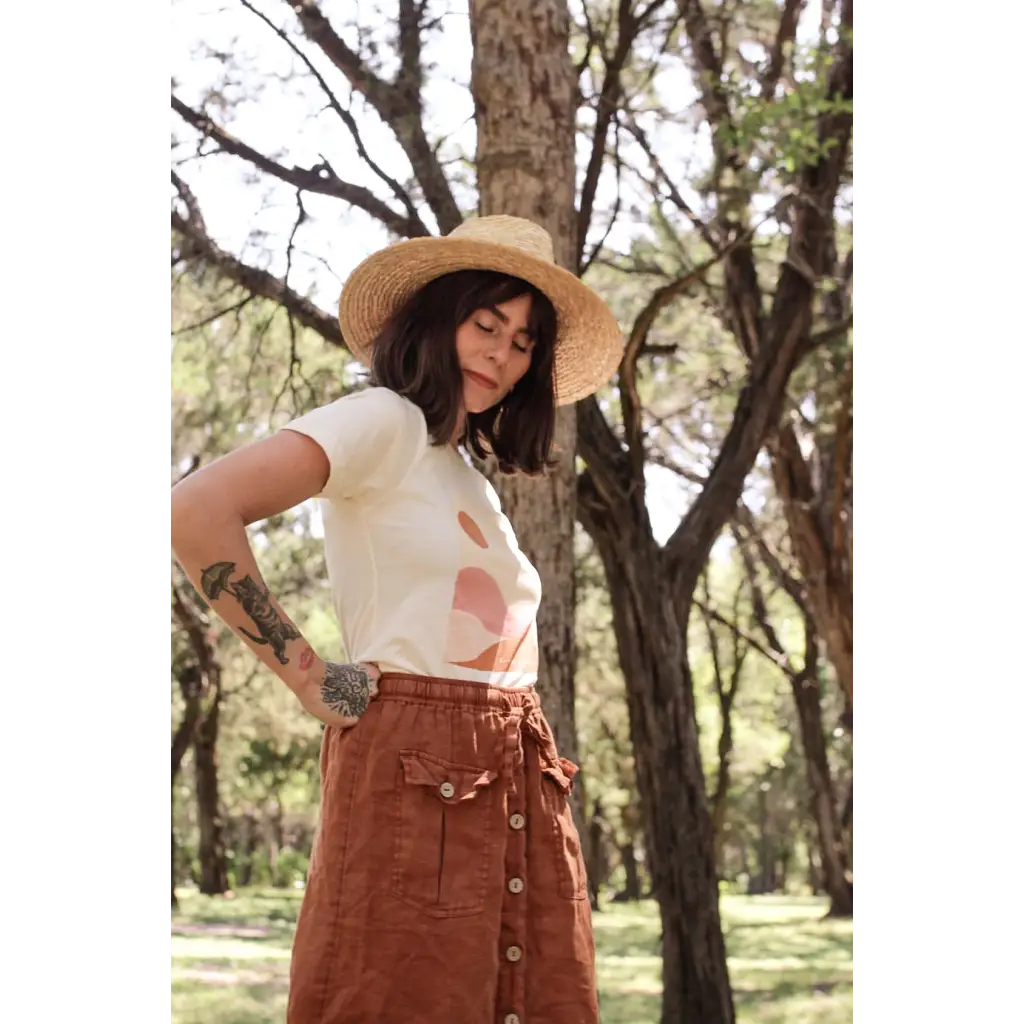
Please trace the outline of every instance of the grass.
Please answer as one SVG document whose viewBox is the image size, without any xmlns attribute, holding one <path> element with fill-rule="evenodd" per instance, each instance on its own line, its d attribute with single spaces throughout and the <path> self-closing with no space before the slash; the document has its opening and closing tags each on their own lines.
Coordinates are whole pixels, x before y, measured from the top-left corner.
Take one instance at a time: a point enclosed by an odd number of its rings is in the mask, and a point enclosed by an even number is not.
<svg viewBox="0 0 1024 1024">
<path fill-rule="evenodd" d="M 240 893 L 232 899 L 204 897 L 187 891 L 180 893 L 181 908 L 172 919 L 172 1024 L 284 1024 L 291 939 L 302 892 L 257 890 Z M 739 1024 L 846 1024 L 852 1020 L 852 922 L 822 920 L 827 905 L 817 898 L 724 896 L 721 903 L 734 996 Z M 594 917 L 602 1024 L 658 1024 L 660 1005 L 659 921 L 654 902 L 609 905 Z"/>
</svg>

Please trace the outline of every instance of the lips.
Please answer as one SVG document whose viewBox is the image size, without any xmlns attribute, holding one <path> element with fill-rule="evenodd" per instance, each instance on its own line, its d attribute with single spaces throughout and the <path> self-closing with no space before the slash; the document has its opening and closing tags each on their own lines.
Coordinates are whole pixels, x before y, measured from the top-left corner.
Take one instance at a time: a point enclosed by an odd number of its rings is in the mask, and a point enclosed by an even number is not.
<svg viewBox="0 0 1024 1024">
<path fill-rule="evenodd" d="M 498 387 L 497 383 L 489 378 L 470 370 L 466 370 L 464 373 L 481 386 L 491 390 L 496 390 Z"/>
</svg>

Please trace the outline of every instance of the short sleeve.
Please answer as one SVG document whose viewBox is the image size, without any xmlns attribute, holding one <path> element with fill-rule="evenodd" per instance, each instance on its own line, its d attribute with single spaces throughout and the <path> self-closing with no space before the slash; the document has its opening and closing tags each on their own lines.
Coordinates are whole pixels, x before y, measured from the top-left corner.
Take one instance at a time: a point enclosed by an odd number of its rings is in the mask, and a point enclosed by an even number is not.
<svg viewBox="0 0 1024 1024">
<path fill-rule="evenodd" d="M 318 443 L 327 456 L 330 466 L 329 476 L 320 496 L 331 500 L 342 500 L 378 494 L 398 486 L 426 449 L 428 441 L 425 421 L 421 411 L 411 402 L 387 388 L 369 388 L 343 397 L 328 405 L 317 408 L 290 422 L 282 428 L 304 434 Z"/>
</svg>

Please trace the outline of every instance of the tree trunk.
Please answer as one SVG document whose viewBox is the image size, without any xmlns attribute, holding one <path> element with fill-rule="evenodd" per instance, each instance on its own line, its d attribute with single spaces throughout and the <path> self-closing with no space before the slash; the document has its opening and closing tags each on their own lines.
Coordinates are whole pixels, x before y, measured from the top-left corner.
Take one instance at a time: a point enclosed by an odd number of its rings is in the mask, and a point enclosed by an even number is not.
<svg viewBox="0 0 1024 1024">
<path fill-rule="evenodd" d="M 243 854 L 238 865 L 236 873 L 236 883 L 240 888 L 251 884 L 253 876 L 253 863 L 255 854 L 258 848 L 258 821 L 248 812 L 243 816 L 240 826 L 240 847 Z"/>
<path fill-rule="evenodd" d="M 591 906 L 594 911 L 600 911 L 599 898 L 600 887 L 608 880 L 608 858 L 606 848 L 606 822 L 599 797 L 594 802 L 593 811 L 587 826 L 588 832 L 588 841 L 587 845 L 589 856 L 587 867 Z"/>
<path fill-rule="evenodd" d="M 556 263 L 575 270 L 576 226 L 574 201 L 576 80 L 568 49 L 570 20 L 565 0 L 507 0 L 501 4 L 471 1 L 469 7 L 473 41 L 472 90 L 476 111 L 479 214 L 504 214 L 525 217 L 545 228 L 552 236 Z M 579 763 L 574 707 L 574 617 L 575 595 L 573 534 L 576 514 L 575 460 L 576 426 L 574 406 L 559 409 L 555 440 L 559 466 L 543 479 L 497 478 L 495 486 L 521 547 L 541 575 L 543 595 L 538 617 L 539 663 L 538 692 L 562 755 Z M 582 842 L 586 843 L 581 784 L 573 792 L 573 811 Z"/>
<path fill-rule="evenodd" d="M 811 794 L 811 814 L 817 828 L 823 885 L 831 900 L 829 916 L 848 917 L 853 914 L 853 889 L 848 870 L 848 864 L 828 761 L 821 715 L 820 692 L 818 677 L 817 640 L 810 620 L 805 620 L 806 649 L 804 670 L 792 678 L 792 688 L 797 709 L 808 782 Z"/>
<path fill-rule="evenodd" d="M 201 614 L 192 604 L 188 589 L 179 590 L 176 585 L 172 585 L 172 610 L 188 637 L 190 656 L 173 666 L 185 705 L 184 714 L 172 738 L 171 755 L 172 853 L 171 872 L 171 889 L 172 907 L 177 907 L 175 867 L 174 863 L 175 841 L 173 824 L 174 784 L 189 746 L 195 746 L 197 782 L 200 774 L 198 743 L 200 728 L 207 714 L 214 713 L 213 742 L 215 746 L 217 729 L 216 717 L 220 696 L 220 665 L 206 632 L 206 625 Z M 213 781 L 214 803 L 216 807 L 216 774 L 214 761 Z M 200 798 L 200 822 L 202 826 L 202 802 Z M 224 888 L 216 891 L 227 891 L 226 880 Z M 204 708 L 204 697 L 208 703 Z"/>
<path fill-rule="evenodd" d="M 175 866 L 176 852 L 174 838 L 174 779 L 172 775 L 167 784 L 167 905 L 170 910 L 178 906 L 178 895 L 174 890 L 174 882 L 176 877 Z"/>
<path fill-rule="evenodd" d="M 717 873 L 721 878 L 730 775 L 730 764 L 732 748 L 731 713 L 731 701 L 722 700 L 723 723 L 718 749 L 718 770 L 715 789 L 711 799 L 712 829 L 714 840 L 714 856 Z"/>
<path fill-rule="evenodd" d="M 628 901 L 638 901 L 641 897 L 640 881 L 634 844 L 630 841 L 619 847 L 625 873 L 625 884 L 621 899 Z"/>
<path fill-rule="evenodd" d="M 229 890 L 218 781 L 217 741 L 219 726 L 220 694 L 219 688 L 211 697 L 209 706 L 196 730 L 194 742 L 194 751 L 197 809 L 199 828 L 200 892 L 209 895 L 221 894 Z"/>
<path fill-rule="evenodd" d="M 851 872 L 853 868 L 853 781 L 851 776 L 848 791 L 841 816 L 841 826 L 843 839 Z"/>
<path fill-rule="evenodd" d="M 179 904 L 175 890 L 176 874 L 177 843 L 174 833 L 174 783 L 184 757 L 196 734 L 196 727 L 203 713 L 201 697 L 205 683 L 203 672 L 197 665 L 185 664 L 178 669 L 177 678 L 185 704 L 185 712 L 167 747 L 167 905 L 174 908 Z M 186 616 L 186 623 L 190 621 L 180 601 L 176 599 L 176 605 Z"/>
<path fill-rule="evenodd" d="M 268 812 L 267 825 L 267 831 L 269 851 L 269 868 L 271 885 L 278 886 L 278 870 L 279 858 L 284 845 L 284 807 L 279 789 L 274 795 Z"/>
<path fill-rule="evenodd" d="M 710 608 L 710 598 L 705 577 L 705 604 L 701 607 L 713 666 L 714 681 L 722 722 L 718 745 L 718 766 L 714 792 L 710 797 L 715 863 L 718 876 L 722 876 L 723 850 L 730 779 L 730 769 L 733 747 L 732 710 L 747 651 L 736 632 L 733 636 L 731 672 L 727 683 L 719 649 L 718 636 L 713 623 Z M 742 589 L 739 585 L 735 593 L 733 611 L 733 622 L 737 621 Z"/>
<path fill-rule="evenodd" d="M 751 894 L 765 894 L 773 892 L 775 887 L 774 866 L 775 846 L 773 840 L 771 818 L 768 807 L 768 791 L 762 786 L 758 792 L 758 824 L 759 836 L 758 849 L 759 877 L 750 890 Z"/>
<path fill-rule="evenodd" d="M 793 850 L 791 843 L 787 840 L 783 840 L 780 849 L 777 860 L 778 869 L 776 877 L 776 888 L 784 893 L 787 891 L 789 876 L 789 868 L 791 863 Z"/>
<path fill-rule="evenodd" d="M 812 843 L 808 843 L 808 884 L 811 890 L 811 894 L 816 896 L 820 894 L 824 891 L 821 871 L 816 853 L 816 844 Z"/>
<path fill-rule="evenodd" d="M 590 479 L 585 476 L 580 485 L 580 510 L 583 523 L 598 548 L 605 565 L 620 660 L 627 687 L 630 730 L 653 889 L 660 908 L 663 942 L 663 1023 L 700 1022 L 704 1024 L 733 1024 L 734 1012 L 719 912 L 713 835 L 692 701 L 693 685 L 671 580 L 667 577 L 664 560 L 651 536 L 632 537 L 627 524 L 599 514 L 601 506 Z"/>
<path fill-rule="evenodd" d="M 848 549 L 841 513 L 833 504 L 823 502 L 814 485 L 810 468 L 801 453 L 800 442 L 791 423 L 782 423 L 777 437 L 770 446 L 774 484 L 785 511 L 791 544 L 806 586 L 807 601 L 851 711 L 853 700 L 853 618 L 852 567 L 846 553 Z M 827 514 L 837 517 L 832 530 L 824 520 Z"/>
</svg>

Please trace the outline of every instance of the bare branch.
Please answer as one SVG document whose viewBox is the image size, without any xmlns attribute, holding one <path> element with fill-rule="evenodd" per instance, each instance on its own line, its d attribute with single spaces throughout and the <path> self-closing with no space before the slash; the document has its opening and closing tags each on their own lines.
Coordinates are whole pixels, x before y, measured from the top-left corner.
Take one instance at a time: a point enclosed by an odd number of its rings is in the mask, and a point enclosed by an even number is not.
<svg viewBox="0 0 1024 1024">
<path fill-rule="evenodd" d="M 653 0 L 639 17 L 634 14 L 631 0 L 619 0 L 617 16 L 617 35 L 615 51 L 610 56 L 606 54 L 605 72 L 597 104 L 597 116 L 590 155 L 581 193 L 577 218 L 577 245 L 576 264 L 579 269 L 582 265 L 586 237 L 592 216 L 594 199 L 604 162 L 608 130 L 618 108 L 622 90 L 621 75 L 644 19 L 651 17 L 666 0 Z"/>
<path fill-rule="evenodd" d="M 636 121 L 632 113 L 628 114 L 625 127 L 636 140 L 647 157 L 658 181 L 666 188 L 670 200 L 688 219 L 714 253 L 718 251 L 718 244 L 711 232 L 709 227 L 696 213 L 683 198 L 678 188 L 671 179 L 655 154 L 646 134 Z"/>
<path fill-rule="evenodd" d="M 808 336 L 804 352 L 809 353 L 822 344 L 828 341 L 845 334 L 852 328 L 854 319 L 852 312 L 840 321 L 832 324 Z"/>
<path fill-rule="evenodd" d="M 205 232 L 205 226 L 197 199 L 189 186 L 172 168 L 171 173 L 172 183 L 181 197 L 189 214 L 190 219 L 197 225 L 198 229 Z"/>
<path fill-rule="evenodd" d="M 239 312 L 255 298 L 250 294 L 239 301 L 226 308 L 220 309 L 195 323 L 188 324 L 172 331 L 172 336 L 179 336 L 202 328 L 226 315 Z"/>
<path fill-rule="evenodd" d="M 185 240 L 178 258 L 188 260 L 201 260 L 213 266 L 219 273 L 257 295 L 282 306 L 293 314 L 300 324 L 315 331 L 329 343 L 346 347 L 337 318 L 324 312 L 308 299 L 300 295 L 268 271 L 250 266 L 216 245 L 211 238 L 192 221 L 172 210 L 171 221 L 172 230 L 177 231 Z"/>
<path fill-rule="evenodd" d="M 422 234 L 425 229 L 397 212 L 380 200 L 368 189 L 341 180 L 326 161 L 313 169 L 288 168 L 264 155 L 236 138 L 205 115 L 192 109 L 172 94 L 172 109 L 204 136 L 217 142 L 221 150 L 245 160 L 262 171 L 286 183 L 308 191 L 340 199 L 363 210 L 381 221 L 389 230 L 402 237 Z"/>
<path fill-rule="evenodd" d="M 770 51 L 768 65 L 760 82 L 762 98 L 769 101 L 773 99 L 784 68 L 787 47 L 792 45 L 800 16 L 807 0 L 785 0 L 775 39 Z"/>
<path fill-rule="evenodd" d="M 412 0 L 401 0 L 399 11 L 399 32 L 401 69 L 395 83 L 386 81 L 368 69 L 358 54 L 349 47 L 334 30 L 313 0 L 290 0 L 305 33 L 346 77 L 352 86 L 364 96 L 394 133 L 406 154 L 442 233 L 447 234 L 462 222 L 462 217 L 436 153 L 427 140 L 423 124 L 421 95 L 422 73 L 419 57 L 419 36 L 424 10 Z"/>
<path fill-rule="evenodd" d="M 727 628 L 740 638 L 751 648 L 756 651 L 790 677 L 794 672 L 793 666 L 783 652 L 782 655 L 768 649 L 755 638 L 735 622 L 731 621 L 704 602 L 696 599 L 695 604 L 702 614 Z"/>
<path fill-rule="evenodd" d="M 798 674 L 770 620 L 764 596 L 757 578 L 756 566 L 748 547 L 737 536 L 737 543 L 751 589 L 751 597 L 754 617 L 771 650 L 778 656 L 780 667 L 784 661 L 786 674 L 793 678 Z"/>
<path fill-rule="evenodd" d="M 592 248 L 589 256 L 581 262 L 578 274 L 582 277 L 593 261 L 601 252 L 615 224 L 621 209 L 622 197 L 622 163 L 620 153 L 619 125 L 616 117 L 615 122 L 615 142 L 613 156 L 615 168 L 616 188 L 616 198 L 603 236 Z"/>
<path fill-rule="evenodd" d="M 804 615 L 809 614 L 803 583 L 784 566 L 779 556 L 771 547 L 758 526 L 756 518 L 745 502 L 741 501 L 736 506 L 735 523 L 742 541 L 753 543 L 762 562 L 774 580 L 797 606 Z"/>
<path fill-rule="evenodd" d="M 637 359 L 642 352 L 651 329 L 659 313 L 696 281 L 701 279 L 712 266 L 725 259 L 736 249 L 747 244 L 759 226 L 772 216 L 774 206 L 758 224 L 733 238 L 731 242 L 706 261 L 675 280 L 655 290 L 647 304 L 635 320 L 619 367 L 619 383 L 620 401 L 627 442 L 635 465 L 642 469 L 643 453 L 642 408 L 636 384 L 636 371 Z"/>
<path fill-rule="evenodd" d="M 677 0 L 677 4 L 685 24 L 690 45 L 697 68 L 697 83 L 701 92 L 704 109 L 713 129 L 730 122 L 730 117 L 727 98 L 722 82 L 722 56 L 716 49 L 711 29 L 700 0 Z"/>
<path fill-rule="evenodd" d="M 417 225 L 418 230 L 412 233 L 413 237 L 430 235 L 429 230 L 423 224 L 407 191 L 399 182 L 382 170 L 376 162 L 371 159 L 364 146 L 354 118 L 350 112 L 343 107 L 319 71 L 306 54 L 285 31 L 274 23 L 248 0 L 240 0 L 241 4 L 267 25 L 289 48 L 299 58 L 316 81 L 328 99 L 328 104 L 346 126 L 352 138 L 360 157 L 381 180 L 390 187 L 393 193 L 402 203 L 406 210 L 410 223 Z"/>
<path fill-rule="evenodd" d="M 581 78 L 584 70 L 588 67 L 591 55 L 595 47 L 598 46 L 598 38 L 590 19 L 587 0 L 582 0 L 581 4 L 585 27 L 585 33 L 587 38 L 587 42 L 583 56 L 575 68 L 577 79 Z"/>
</svg>

